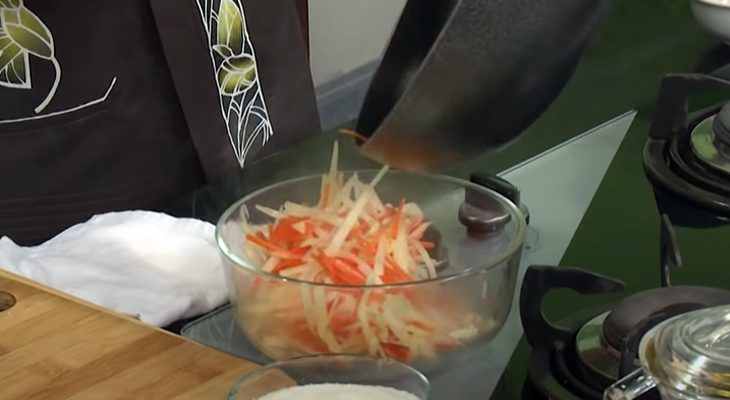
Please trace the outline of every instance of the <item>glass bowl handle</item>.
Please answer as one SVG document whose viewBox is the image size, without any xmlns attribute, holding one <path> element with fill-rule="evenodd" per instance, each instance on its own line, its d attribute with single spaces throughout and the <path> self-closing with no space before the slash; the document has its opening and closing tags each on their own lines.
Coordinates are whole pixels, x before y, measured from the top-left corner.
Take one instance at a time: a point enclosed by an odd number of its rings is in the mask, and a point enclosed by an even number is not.
<svg viewBox="0 0 730 400">
<path fill-rule="evenodd" d="M 476 172 L 471 174 L 470 179 L 471 182 L 498 192 L 504 196 L 516 205 L 519 206 L 521 201 L 521 195 L 518 188 L 508 181 L 494 174 L 481 172 Z"/>
<path fill-rule="evenodd" d="M 529 210 L 525 204 L 521 202 L 521 194 L 519 188 L 503 178 L 500 177 L 495 174 L 483 172 L 475 172 L 470 175 L 470 180 L 471 182 L 495 191 L 505 197 L 514 204 L 521 209 L 525 217 L 526 222 L 529 226 L 530 220 Z"/>
<path fill-rule="evenodd" d="M 637 369 L 624 377 L 607 388 L 604 392 L 603 400 L 630 400 L 638 398 L 656 387 L 656 383 L 654 379 L 643 371 L 643 369 Z"/>
</svg>

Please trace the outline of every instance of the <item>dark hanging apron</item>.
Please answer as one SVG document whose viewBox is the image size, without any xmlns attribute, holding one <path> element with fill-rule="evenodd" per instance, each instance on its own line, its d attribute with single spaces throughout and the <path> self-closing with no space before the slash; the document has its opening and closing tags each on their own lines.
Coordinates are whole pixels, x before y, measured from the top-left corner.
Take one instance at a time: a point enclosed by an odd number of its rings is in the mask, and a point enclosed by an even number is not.
<svg viewBox="0 0 730 400">
<path fill-rule="evenodd" d="M 0 0 L 0 181 L 0 234 L 26 245 L 39 243 L 96 213 L 129 209 L 161 209 L 173 198 L 319 131 L 319 126 L 306 53 L 297 22 L 294 3 L 259 0 L 189 0 Z"/>
</svg>

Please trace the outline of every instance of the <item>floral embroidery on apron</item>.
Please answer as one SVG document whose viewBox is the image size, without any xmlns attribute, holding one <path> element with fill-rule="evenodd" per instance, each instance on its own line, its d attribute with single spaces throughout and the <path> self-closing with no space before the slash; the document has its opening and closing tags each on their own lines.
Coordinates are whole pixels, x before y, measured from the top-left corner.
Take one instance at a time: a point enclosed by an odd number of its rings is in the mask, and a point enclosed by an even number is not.
<svg viewBox="0 0 730 400">
<path fill-rule="evenodd" d="M 50 102 L 55 94 L 61 79 L 61 68 L 56 58 L 53 37 L 47 26 L 32 12 L 23 5 L 22 0 L 0 0 L 0 86 L 18 89 L 32 89 L 32 84 L 29 60 L 29 54 L 48 61 L 54 66 L 55 75 L 53 83 L 43 100 L 34 110 L 36 114 L 42 112 Z"/>
<path fill-rule="evenodd" d="M 273 131 L 259 78 L 254 49 L 249 37 L 241 0 L 198 0 L 198 5 L 210 49 L 210 54 L 216 76 L 222 116 L 236 157 L 240 166 L 243 167 L 248 153 L 257 140 L 261 140 L 261 146 L 265 145 L 273 134 Z"/>
</svg>

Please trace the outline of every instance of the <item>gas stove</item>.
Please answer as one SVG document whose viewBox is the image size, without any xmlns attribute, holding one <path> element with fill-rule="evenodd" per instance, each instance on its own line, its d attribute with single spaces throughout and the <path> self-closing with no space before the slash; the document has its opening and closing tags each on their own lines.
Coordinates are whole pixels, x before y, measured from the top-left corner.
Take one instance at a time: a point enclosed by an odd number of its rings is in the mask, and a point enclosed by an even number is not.
<svg viewBox="0 0 730 400">
<path fill-rule="evenodd" d="M 554 323 L 547 320 L 542 311 L 542 299 L 551 291 L 558 289 L 571 289 L 585 295 L 622 291 L 624 285 L 621 281 L 580 269 L 534 266 L 529 268 L 523 281 L 520 302 L 521 319 L 526 340 L 530 347 L 528 373 L 522 391 L 523 399 L 585 400 L 601 399 L 605 388 L 638 367 L 636 354 L 640 340 L 647 331 L 664 320 L 691 310 L 730 303 L 730 291 L 705 286 L 673 286 L 670 279 L 671 271 L 682 264 L 674 226 L 693 228 L 713 228 L 730 224 L 730 103 L 722 103 L 691 113 L 687 111 L 690 97 L 698 93 L 717 92 L 730 93 L 730 81 L 719 76 L 699 74 L 673 74 L 663 80 L 643 157 L 644 171 L 651 185 L 660 215 L 660 264 L 657 287 L 636 293 L 606 308 L 583 310 Z M 658 399 L 658 393 L 648 393 L 643 399 Z"/>
<path fill-rule="evenodd" d="M 641 337 L 650 329 L 664 320 L 691 310 L 730 303 L 730 291 L 710 287 L 690 286 L 671 286 L 670 271 L 682 263 L 672 224 L 668 216 L 663 214 L 661 225 L 661 261 L 659 287 L 634 294 L 611 306 L 609 310 L 589 310 L 554 323 L 547 320 L 543 314 L 541 304 L 544 296 L 555 289 L 571 289 L 586 295 L 620 291 L 624 286 L 621 281 L 580 269 L 534 266 L 529 268 L 523 281 L 520 302 L 521 319 L 526 339 L 531 346 L 527 379 L 523 391 L 524 399 L 601 400 L 604 388 L 638 367 L 636 354 Z M 658 400 L 658 395 L 651 393 L 642 398 Z"/>
<path fill-rule="evenodd" d="M 730 80 L 713 75 L 695 74 L 676 74 L 665 77 L 660 90 L 648 140 L 643 155 L 645 173 L 652 185 L 660 212 L 668 214 L 675 224 L 693 227 L 709 227 L 726 224 L 730 221 L 730 102 L 722 103 L 691 113 L 687 112 L 689 99 L 697 93 L 718 92 L 730 93 Z"/>
</svg>

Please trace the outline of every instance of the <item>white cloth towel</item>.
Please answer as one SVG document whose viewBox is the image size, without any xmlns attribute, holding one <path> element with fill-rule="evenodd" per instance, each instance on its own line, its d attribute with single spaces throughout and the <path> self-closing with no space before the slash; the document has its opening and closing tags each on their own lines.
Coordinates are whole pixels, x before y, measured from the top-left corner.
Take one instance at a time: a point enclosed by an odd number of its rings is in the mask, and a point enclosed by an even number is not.
<svg viewBox="0 0 730 400">
<path fill-rule="evenodd" d="M 226 301 L 227 295 L 222 263 L 215 242 L 214 225 L 194 219 L 178 219 L 164 214 L 142 211 L 127 211 L 94 216 L 88 221 L 71 227 L 43 244 L 32 247 L 20 247 L 7 237 L 0 238 L 0 267 L 14 273 L 118 312 L 134 316 L 146 323 L 157 326 L 165 326 L 177 320 L 202 314 L 221 305 Z"/>
</svg>

